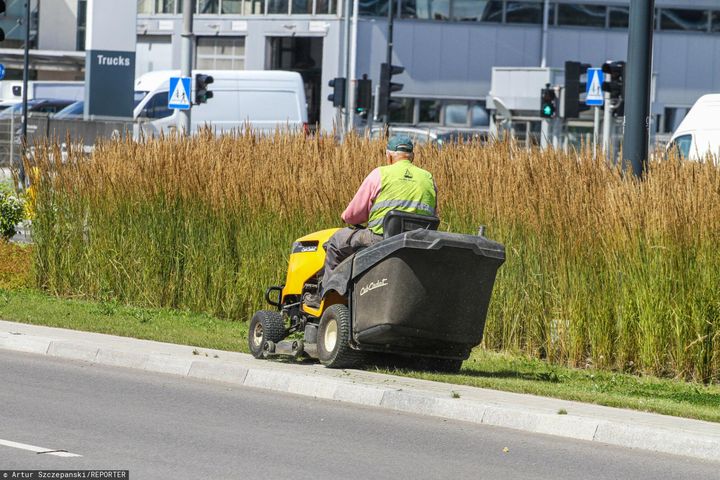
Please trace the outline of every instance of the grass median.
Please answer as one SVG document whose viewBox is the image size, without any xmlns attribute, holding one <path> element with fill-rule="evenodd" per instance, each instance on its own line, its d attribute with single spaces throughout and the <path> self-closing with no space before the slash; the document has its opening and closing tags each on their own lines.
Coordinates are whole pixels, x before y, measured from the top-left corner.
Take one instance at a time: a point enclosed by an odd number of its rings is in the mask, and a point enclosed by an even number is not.
<svg viewBox="0 0 720 480">
<path fill-rule="evenodd" d="M 544 361 L 507 353 L 496 353 L 477 348 L 458 374 L 438 374 L 400 369 L 379 369 L 380 372 L 436 381 L 565 399 L 711 421 L 720 423 L 720 386 L 714 385 L 709 386 L 677 380 L 638 376 L 593 369 L 574 369 L 552 365 Z M 247 323 L 220 319 L 212 316 L 167 309 L 140 308 L 111 302 L 102 302 L 61 298 L 28 288 L 14 289 L 0 288 L 0 319 L 18 322 L 101 333 L 215 349 L 247 352 Z"/>
</svg>

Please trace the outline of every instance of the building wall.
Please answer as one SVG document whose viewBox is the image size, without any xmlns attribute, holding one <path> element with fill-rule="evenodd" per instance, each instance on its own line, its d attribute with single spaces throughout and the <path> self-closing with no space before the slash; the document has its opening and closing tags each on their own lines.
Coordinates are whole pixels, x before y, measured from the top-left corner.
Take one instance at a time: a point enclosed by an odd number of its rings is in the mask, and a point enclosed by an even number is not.
<svg viewBox="0 0 720 480">
<path fill-rule="evenodd" d="M 483 98 L 490 90 L 491 70 L 493 66 L 539 66 L 541 59 L 541 29 L 536 26 L 474 24 L 412 20 L 398 20 L 395 24 L 393 63 L 405 67 L 405 73 L 394 78 L 405 86 L 398 95 L 403 96 L 443 98 Z M 720 36 L 705 33 L 655 32 L 653 72 L 656 78 L 655 111 L 668 106 L 691 105 L 702 94 L 720 91 Z M 600 67 L 606 60 L 627 60 L 627 33 L 623 30 L 553 27 L 548 32 L 548 66 L 563 68 L 565 60 L 577 60 Z M 360 21 L 359 33 L 358 73 L 369 73 L 374 82 L 378 81 L 380 64 L 386 60 L 386 20 L 377 18 Z"/>
<path fill-rule="evenodd" d="M 39 6 L 38 19 L 40 27 L 38 35 L 38 48 L 42 50 L 68 50 L 72 51 L 76 50 L 77 28 L 78 0 L 42 0 Z"/>
<path fill-rule="evenodd" d="M 263 70 L 268 68 L 269 50 L 269 38 L 281 36 L 310 36 L 323 38 L 322 87 L 322 99 L 326 98 L 331 93 L 328 81 L 342 73 L 341 56 L 342 32 L 342 20 L 332 17 L 318 17 L 311 19 L 300 17 L 256 17 L 250 18 L 233 17 L 223 16 L 195 16 L 193 28 L 196 37 L 221 36 L 245 36 L 245 70 Z M 138 19 L 138 58 L 136 71 L 138 75 L 150 70 L 171 69 L 180 69 L 182 20 L 179 16 L 167 16 L 161 17 L 140 15 Z M 335 118 L 335 110 L 328 101 L 322 101 L 321 106 L 321 128 L 328 130 L 332 129 Z M 171 38 L 171 44 L 166 43 Z"/>
</svg>

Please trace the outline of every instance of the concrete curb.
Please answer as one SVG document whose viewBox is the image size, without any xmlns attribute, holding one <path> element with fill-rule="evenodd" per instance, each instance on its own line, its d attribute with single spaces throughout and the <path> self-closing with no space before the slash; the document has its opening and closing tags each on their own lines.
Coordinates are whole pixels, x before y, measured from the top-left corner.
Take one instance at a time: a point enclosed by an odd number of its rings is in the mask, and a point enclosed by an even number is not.
<svg viewBox="0 0 720 480">
<path fill-rule="evenodd" d="M 0 321 L 0 349 L 45 355 L 100 364 L 182 376 L 360 405 L 444 418 L 625 447 L 679 455 L 720 462 L 720 424 L 585 404 L 580 403 L 393 376 L 361 371 L 342 371 L 326 369 L 320 366 L 290 364 L 255 360 L 249 355 L 81 332 Z M 566 410 L 567 414 L 558 414 L 560 409 Z"/>
</svg>

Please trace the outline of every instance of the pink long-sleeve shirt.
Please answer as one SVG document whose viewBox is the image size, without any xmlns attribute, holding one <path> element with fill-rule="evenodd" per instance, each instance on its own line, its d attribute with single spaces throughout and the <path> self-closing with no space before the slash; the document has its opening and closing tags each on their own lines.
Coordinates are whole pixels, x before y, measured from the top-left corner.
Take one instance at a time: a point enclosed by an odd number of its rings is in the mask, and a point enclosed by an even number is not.
<svg viewBox="0 0 720 480">
<path fill-rule="evenodd" d="M 381 189 L 382 179 L 379 167 L 369 173 L 341 216 L 342 220 L 346 223 L 352 225 L 362 224 L 368 221 L 371 209 Z M 437 198 L 437 187 L 433 179 L 436 195 Z M 436 211 L 438 211 L 437 204 L 436 199 Z"/>
<path fill-rule="evenodd" d="M 381 175 L 379 167 L 370 172 L 341 216 L 342 220 L 348 224 L 353 225 L 365 223 L 368 221 L 371 208 L 381 189 Z"/>
</svg>

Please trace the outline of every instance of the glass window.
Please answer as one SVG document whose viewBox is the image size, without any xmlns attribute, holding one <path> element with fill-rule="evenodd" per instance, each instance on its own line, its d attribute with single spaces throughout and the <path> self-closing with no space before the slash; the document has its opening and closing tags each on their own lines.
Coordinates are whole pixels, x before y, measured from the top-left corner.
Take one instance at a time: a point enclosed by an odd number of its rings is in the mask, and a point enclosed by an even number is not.
<svg viewBox="0 0 720 480">
<path fill-rule="evenodd" d="M 712 18 L 711 31 L 714 32 L 720 32 L 720 11 L 713 11 L 712 14 Z"/>
<path fill-rule="evenodd" d="M 218 8 L 219 4 L 219 0 L 198 0 L 197 13 L 202 14 L 217 14 L 219 10 Z"/>
<path fill-rule="evenodd" d="M 708 11 L 702 10 L 680 9 L 662 9 L 660 12 L 660 30 L 707 31 L 708 23 Z"/>
<path fill-rule="evenodd" d="M 512 23 L 535 24 L 541 24 L 543 17 L 543 4 L 539 2 L 517 1 L 508 1 L 506 4 L 506 23 Z"/>
<path fill-rule="evenodd" d="M 168 108 L 168 92 L 159 92 L 154 95 L 143 108 L 141 116 L 154 119 L 164 118 L 173 114 L 173 111 Z"/>
<path fill-rule="evenodd" d="M 264 0 L 243 0 L 243 5 L 244 5 L 242 14 L 246 15 L 260 15 L 264 14 Z"/>
<path fill-rule="evenodd" d="M 164 14 L 174 14 L 175 12 L 176 0 L 155 0 L 155 13 Z"/>
<path fill-rule="evenodd" d="M 558 17 L 558 25 L 597 27 L 605 28 L 606 7 L 601 5 L 577 4 L 559 4 Z"/>
<path fill-rule="evenodd" d="M 149 93 L 146 91 L 135 91 L 134 94 L 134 101 L 133 108 L 137 107 L 138 105 L 142 100 Z"/>
<path fill-rule="evenodd" d="M 245 37 L 198 37 L 196 51 L 196 64 L 198 69 L 236 70 L 240 70 L 244 69 L 245 63 Z"/>
<path fill-rule="evenodd" d="M 292 0 L 292 14 L 312 14 L 313 4 L 313 0 Z"/>
<path fill-rule="evenodd" d="M 337 14 L 336 5 L 336 0 L 316 0 L 316 15 L 329 14 Z"/>
<path fill-rule="evenodd" d="M 412 18 L 439 20 L 448 20 L 450 17 L 450 0 L 404 0 L 402 8 L 408 12 L 405 16 Z"/>
<path fill-rule="evenodd" d="M 419 100 L 419 123 L 440 123 L 440 118 L 441 102 L 437 100 Z"/>
<path fill-rule="evenodd" d="M 289 10 L 289 0 L 267 0 L 267 14 L 288 14 Z"/>
<path fill-rule="evenodd" d="M 675 149 L 682 158 L 687 159 L 689 155 L 692 142 L 692 135 L 688 134 L 675 138 L 669 148 L 669 150 Z"/>
<path fill-rule="evenodd" d="M 484 127 L 489 126 L 490 122 L 490 117 L 488 112 L 482 104 L 476 104 L 472 106 L 471 117 L 471 127 Z"/>
<path fill-rule="evenodd" d="M 388 0 L 359 0 L 359 14 L 363 16 L 387 16 L 387 10 Z M 414 3 L 414 0 L 411 0 L 407 3 Z"/>
<path fill-rule="evenodd" d="M 389 117 L 389 123 L 398 124 L 410 124 L 414 123 L 414 106 L 415 102 L 413 98 L 394 98 L 394 100 L 398 101 L 400 104 L 399 108 L 392 110 Z"/>
<path fill-rule="evenodd" d="M 453 102 L 455 103 L 447 103 L 445 107 L 445 125 L 450 126 L 467 126 L 469 106 L 467 103 Z"/>
<path fill-rule="evenodd" d="M 503 21 L 503 2 L 498 0 L 494 0 L 488 2 L 483 12 L 481 19 L 484 22 L 496 22 L 498 23 Z"/>
<path fill-rule="evenodd" d="M 152 14 L 153 12 L 153 0 L 138 0 L 137 11 L 138 14 Z"/>
<path fill-rule="evenodd" d="M 453 0 L 453 20 L 460 21 L 478 21 L 482 19 L 491 2 L 482 0 Z"/>
<path fill-rule="evenodd" d="M 222 0 L 221 7 L 221 12 L 224 14 L 242 14 L 243 0 Z"/>
<path fill-rule="evenodd" d="M 628 28 L 629 24 L 629 7 L 622 7 L 614 6 L 609 8 L 609 28 Z"/>
</svg>

